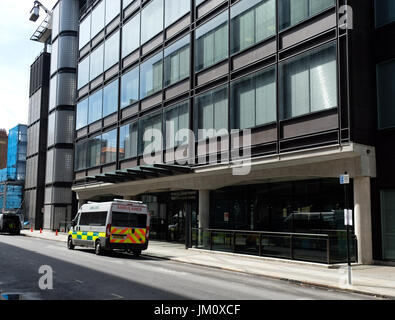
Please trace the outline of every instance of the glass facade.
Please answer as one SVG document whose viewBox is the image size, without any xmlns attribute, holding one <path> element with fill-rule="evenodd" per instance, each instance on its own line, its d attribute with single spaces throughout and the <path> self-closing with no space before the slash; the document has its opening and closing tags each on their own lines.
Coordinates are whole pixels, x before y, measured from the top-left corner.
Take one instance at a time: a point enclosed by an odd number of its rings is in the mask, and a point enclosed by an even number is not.
<svg viewBox="0 0 395 320">
<path fill-rule="evenodd" d="M 212 90 L 199 96 L 195 98 L 195 131 L 197 135 L 199 130 L 206 130 L 208 131 L 213 129 L 217 131 L 218 134 L 221 134 L 221 130 L 225 129 L 228 130 L 228 86 L 222 86 L 222 87 Z M 206 138 L 198 136 L 198 140 Z"/>
<path fill-rule="evenodd" d="M 163 0 L 153 0 L 142 10 L 141 17 L 141 40 L 142 44 L 143 44 L 152 38 L 156 35 L 163 30 L 164 24 L 164 16 L 163 11 L 164 9 L 163 4 Z"/>
<path fill-rule="evenodd" d="M 232 53 L 236 53 L 264 40 L 276 34 L 276 4 L 275 0 L 265 0 L 267 1 L 257 0 L 250 1 L 242 0 L 231 7 L 231 47 Z"/>
<path fill-rule="evenodd" d="M 154 152 L 161 151 L 162 149 L 162 143 L 161 139 L 156 139 L 155 131 L 162 132 L 162 112 L 156 113 L 142 118 L 139 123 L 139 154 L 141 155 Z"/>
<path fill-rule="evenodd" d="M 286 119 L 328 109 L 337 107 L 337 76 L 336 47 L 335 43 L 331 43 L 307 52 L 280 64 L 279 68 L 280 112 L 282 119 Z"/>
<path fill-rule="evenodd" d="M 167 27 L 185 15 L 189 12 L 190 12 L 190 1 L 182 0 L 164 0 L 165 8 L 165 27 Z"/>
<path fill-rule="evenodd" d="M 165 145 L 167 149 L 176 147 L 188 143 L 188 139 L 185 140 L 183 135 L 180 130 L 186 129 L 190 129 L 189 122 L 189 102 L 187 101 L 168 108 L 164 111 L 165 137 Z"/>
<path fill-rule="evenodd" d="M 104 44 L 102 44 L 92 52 L 90 56 L 90 74 L 89 78 L 91 82 L 93 80 L 103 73 L 104 69 Z"/>
<path fill-rule="evenodd" d="M 78 66 L 78 82 L 77 86 L 79 90 L 81 88 L 84 86 L 89 83 L 89 77 L 90 73 L 89 69 L 90 65 L 90 57 L 88 56 L 81 61 Z"/>
<path fill-rule="evenodd" d="M 135 103 L 139 100 L 139 69 L 138 67 L 129 71 L 122 76 L 121 81 L 121 108 L 124 108 Z"/>
<path fill-rule="evenodd" d="M 335 6 L 336 2 L 335 0 L 279 0 L 279 26 L 280 30 L 293 26 L 323 11 L 327 9 Z"/>
<path fill-rule="evenodd" d="M 105 117 L 118 111 L 118 85 L 119 83 L 117 79 L 104 87 L 103 92 L 103 117 Z"/>
<path fill-rule="evenodd" d="M 169 86 L 182 80 L 190 76 L 190 37 L 189 34 L 164 50 L 164 77 L 165 87 Z"/>
<path fill-rule="evenodd" d="M 145 62 L 140 66 L 140 99 L 143 99 L 162 90 L 163 84 L 163 54 L 159 53 Z"/>
<path fill-rule="evenodd" d="M 196 51 L 195 55 L 196 65 L 196 71 L 199 71 L 209 67 L 222 60 L 228 57 L 229 52 L 228 49 L 228 12 L 226 11 L 196 29 L 195 40 Z"/>
<path fill-rule="evenodd" d="M 379 27 L 386 25 L 395 21 L 395 2 L 392 0 L 375 0 L 375 8 L 376 26 Z"/>
<path fill-rule="evenodd" d="M 83 100 L 77 104 L 76 121 L 76 130 L 80 129 L 88 125 L 88 110 L 89 104 L 88 99 L 84 99 L 86 100 Z"/>
<path fill-rule="evenodd" d="M 243 78 L 232 83 L 231 88 L 232 129 L 242 129 L 251 128 L 277 121 L 276 84 L 276 69 L 272 67 Z"/>
<path fill-rule="evenodd" d="M 120 39 L 120 35 L 119 31 L 118 31 L 105 41 L 104 58 L 104 70 L 106 70 L 113 66 L 119 62 L 119 55 Z"/>
<path fill-rule="evenodd" d="M 116 129 L 109 132 L 103 134 L 101 140 L 101 164 L 106 164 L 116 162 L 117 156 L 117 129 Z"/>
<path fill-rule="evenodd" d="M 89 96 L 89 103 L 88 120 L 88 124 L 91 124 L 101 119 L 102 118 L 103 106 L 103 91 L 101 88 L 100 90 L 94 93 L 93 95 Z"/>
<path fill-rule="evenodd" d="M 395 59 L 387 62 L 382 63 L 377 66 L 377 86 L 378 116 L 378 125 L 379 129 L 391 128 L 395 127 L 395 108 L 394 104 L 395 98 L 395 84 L 394 80 L 395 68 Z"/>
<path fill-rule="evenodd" d="M 96 136 L 89 139 L 88 141 L 87 162 L 87 167 L 91 168 L 94 167 L 100 166 L 101 162 L 101 134 L 100 136 Z"/>
<path fill-rule="evenodd" d="M 140 13 L 135 16 L 123 26 L 122 31 L 122 55 L 123 59 L 125 57 L 134 51 L 139 47 L 140 43 Z"/>
<path fill-rule="evenodd" d="M 138 153 L 138 122 L 134 122 L 121 127 L 120 130 L 119 154 L 120 161 L 121 160 L 137 157 Z"/>
</svg>

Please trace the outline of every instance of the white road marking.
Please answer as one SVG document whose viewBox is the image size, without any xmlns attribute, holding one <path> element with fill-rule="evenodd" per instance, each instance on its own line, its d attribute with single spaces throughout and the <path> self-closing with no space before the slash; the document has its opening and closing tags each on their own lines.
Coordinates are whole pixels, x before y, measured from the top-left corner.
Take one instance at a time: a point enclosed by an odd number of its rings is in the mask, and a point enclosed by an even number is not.
<svg viewBox="0 0 395 320">
<path fill-rule="evenodd" d="M 111 293 L 111 295 L 119 299 L 123 299 L 125 298 L 121 296 L 113 293 Z"/>
</svg>

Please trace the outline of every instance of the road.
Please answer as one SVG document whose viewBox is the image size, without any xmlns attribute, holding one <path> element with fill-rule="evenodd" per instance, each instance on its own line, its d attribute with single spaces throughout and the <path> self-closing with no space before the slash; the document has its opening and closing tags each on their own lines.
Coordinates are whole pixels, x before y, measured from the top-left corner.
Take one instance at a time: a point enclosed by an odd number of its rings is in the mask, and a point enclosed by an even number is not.
<svg viewBox="0 0 395 320">
<path fill-rule="evenodd" d="M 64 243 L 20 236 L 0 235 L 0 291 L 8 293 L 22 293 L 24 299 L 35 300 L 124 300 L 182 300 L 186 299 L 211 300 L 285 300 L 292 300 L 371 299 L 371 297 L 298 285 L 287 282 L 214 269 L 195 266 L 144 256 L 136 258 L 131 255 L 120 253 L 113 253 L 103 256 L 96 256 L 91 249 L 77 249 L 73 251 L 68 250 Z M 53 290 L 41 290 L 38 285 L 40 277 L 39 268 L 44 265 L 50 266 L 53 271 Z"/>
</svg>

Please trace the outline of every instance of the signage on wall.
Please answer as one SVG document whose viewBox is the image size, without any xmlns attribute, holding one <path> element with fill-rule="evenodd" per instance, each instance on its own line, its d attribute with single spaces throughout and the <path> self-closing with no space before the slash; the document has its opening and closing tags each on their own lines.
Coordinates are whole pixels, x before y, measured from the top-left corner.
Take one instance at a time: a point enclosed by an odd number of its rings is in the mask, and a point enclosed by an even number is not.
<svg viewBox="0 0 395 320">
<path fill-rule="evenodd" d="M 353 210 L 344 209 L 344 214 L 345 226 L 352 226 L 353 224 Z"/>
<path fill-rule="evenodd" d="M 350 183 L 350 176 L 347 174 L 343 174 L 345 175 L 341 175 L 340 178 L 340 183 L 341 185 L 345 185 Z"/>
<path fill-rule="evenodd" d="M 229 212 L 225 212 L 224 215 L 224 222 L 229 222 Z"/>
</svg>

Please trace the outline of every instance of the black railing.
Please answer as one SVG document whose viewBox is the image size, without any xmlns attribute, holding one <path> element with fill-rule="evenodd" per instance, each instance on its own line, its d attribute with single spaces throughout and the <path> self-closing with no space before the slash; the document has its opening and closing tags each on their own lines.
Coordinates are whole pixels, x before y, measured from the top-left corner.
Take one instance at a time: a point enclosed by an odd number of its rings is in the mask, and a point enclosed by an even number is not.
<svg viewBox="0 0 395 320">
<path fill-rule="evenodd" d="M 338 231 L 326 234 L 296 233 L 233 230 L 211 229 L 204 229 L 192 228 L 192 246 L 196 248 L 211 250 L 228 252 L 287 259 L 322 263 L 329 264 L 343 263 L 347 262 L 347 240 L 345 231 Z M 357 245 L 355 235 L 351 235 L 351 259 L 353 262 L 357 261 Z"/>
</svg>

